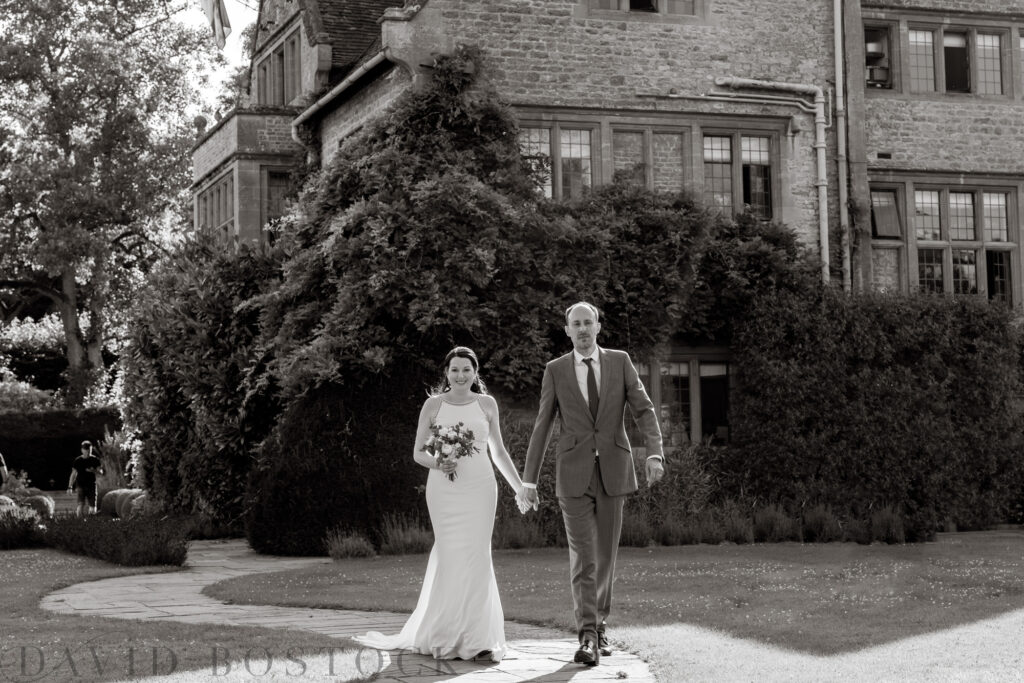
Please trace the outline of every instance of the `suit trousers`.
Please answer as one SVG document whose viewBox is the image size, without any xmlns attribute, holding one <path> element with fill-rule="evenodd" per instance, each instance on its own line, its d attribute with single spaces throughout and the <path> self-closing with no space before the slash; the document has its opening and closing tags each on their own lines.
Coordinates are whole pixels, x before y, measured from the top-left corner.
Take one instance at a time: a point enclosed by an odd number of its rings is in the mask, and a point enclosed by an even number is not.
<svg viewBox="0 0 1024 683">
<path fill-rule="evenodd" d="M 598 631 L 603 631 L 605 621 L 610 611 L 616 559 L 621 530 L 625 495 L 609 496 L 605 490 L 596 458 L 589 486 L 581 497 L 559 497 L 568 540 L 570 560 L 570 572 L 575 618 L 579 639 L 589 638 L 596 644 Z"/>
</svg>

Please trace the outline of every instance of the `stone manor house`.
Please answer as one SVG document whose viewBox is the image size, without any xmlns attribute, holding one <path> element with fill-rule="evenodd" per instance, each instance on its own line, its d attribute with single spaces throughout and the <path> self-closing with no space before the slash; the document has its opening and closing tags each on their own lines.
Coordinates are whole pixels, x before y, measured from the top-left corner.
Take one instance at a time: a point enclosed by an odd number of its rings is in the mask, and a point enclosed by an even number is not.
<svg viewBox="0 0 1024 683">
<path fill-rule="evenodd" d="M 519 114 L 523 152 L 549 157 L 552 174 L 540 191 L 558 199 L 610 181 L 617 170 L 657 190 L 688 189 L 725 212 L 747 211 L 788 225 L 825 257 L 822 277 L 842 287 L 974 294 L 1020 306 L 1024 300 L 1024 4 L 996 0 L 508 0 L 261 0 L 251 74 L 251 105 L 232 111 L 201 136 L 193 151 L 195 227 L 216 232 L 229 241 L 260 240 L 266 222 L 281 214 L 291 169 L 303 160 L 326 165 L 344 140 L 428 72 L 434 55 L 466 43 L 482 47 L 489 67 L 487 76 Z M 709 436 L 728 439 L 729 356 L 726 349 L 678 347 L 640 363 L 645 383 L 661 413 L 668 447 Z"/>
</svg>

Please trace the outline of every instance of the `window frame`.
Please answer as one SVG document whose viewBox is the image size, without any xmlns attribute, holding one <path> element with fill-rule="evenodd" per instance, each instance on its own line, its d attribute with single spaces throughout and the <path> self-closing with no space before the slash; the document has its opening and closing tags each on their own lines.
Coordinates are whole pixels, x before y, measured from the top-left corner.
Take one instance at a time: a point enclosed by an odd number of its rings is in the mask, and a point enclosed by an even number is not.
<svg viewBox="0 0 1024 683">
<path fill-rule="evenodd" d="M 270 178 L 271 174 L 283 174 L 289 176 L 289 189 L 291 182 L 291 177 L 295 168 L 286 166 L 276 165 L 261 165 L 259 170 L 260 182 L 260 228 L 261 232 L 265 230 L 270 220 L 272 220 L 269 209 L 270 199 Z"/>
<path fill-rule="evenodd" d="M 631 0 L 578 0 L 574 9 L 574 17 L 578 19 L 600 19 L 620 21 L 625 20 L 643 22 L 677 23 L 682 24 L 707 23 L 711 16 L 711 8 L 712 0 L 693 0 L 693 14 L 672 11 L 679 0 L 656 0 L 656 11 L 630 9 Z M 602 7 L 598 5 L 613 5 L 610 7 Z M 681 0 L 687 3 L 691 0 Z"/>
<path fill-rule="evenodd" d="M 206 185 L 196 196 L 197 225 L 200 231 L 208 231 L 226 244 L 238 239 L 237 222 L 237 204 L 235 193 L 237 185 L 234 168 L 229 168 Z"/>
<path fill-rule="evenodd" d="M 903 90 L 901 81 L 902 71 L 899 67 L 901 56 L 899 23 L 890 21 L 865 20 L 863 24 L 865 53 L 865 75 L 864 80 L 865 88 L 873 90 L 898 91 Z M 869 79 L 871 65 L 868 64 L 867 41 L 866 32 L 870 31 L 885 31 L 886 52 L 880 53 L 887 61 L 886 66 L 874 65 L 874 68 L 888 68 L 888 76 L 884 84 L 879 84 L 878 80 Z"/>
<path fill-rule="evenodd" d="M 302 76 L 302 52 L 301 27 L 296 27 L 264 50 L 256 64 L 256 104 L 264 106 L 288 106 L 303 93 Z"/>
<path fill-rule="evenodd" d="M 701 197 L 705 197 L 706 181 L 704 174 L 704 137 L 731 137 L 731 174 L 733 215 L 743 214 L 747 205 L 743 202 L 744 188 L 743 178 L 742 141 L 744 137 L 763 137 L 769 139 L 769 162 L 768 166 L 771 170 L 770 188 L 768 196 L 771 203 L 768 216 L 758 218 L 766 222 L 779 220 L 781 208 L 781 159 L 779 134 L 773 130 L 757 129 L 745 127 L 727 129 L 717 126 L 700 128 Z M 705 205 L 710 206 L 706 201 Z"/>
<path fill-rule="evenodd" d="M 520 130 L 531 129 L 549 129 L 549 182 L 551 186 L 551 198 L 558 200 L 565 199 L 562 172 L 561 131 L 566 130 L 586 130 L 590 132 L 590 165 L 591 181 L 589 187 L 593 188 L 603 184 L 602 163 L 602 128 L 600 122 L 549 117 L 523 118 L 519 124 Z"/>
<path fill-rule="evenodd" d="M 906 206 L 908 214 L 917 210 L 915 196 L 918 191 L 939 192 L 939 239 L 926 239 L 918 237 L 917 232 L 908 223 L 905 235 L 908 243 L 910 288 L 918 292 L 918 252 L 923 249 L 941 250 L 943 254 L 943 293 L 955 294 L 953 251 L 974 251 L 975 257 L 977 295 L 989 298 L 987 264 L 987 252 L 1004 251 L 1010 253 L 1010 276 L 1009 297 L 1011 305 L 1020 300 L 1019 263 L 1021 258 L 1020 221 L 1017 211 L 1018 188 L 1010 185 L 998 185 L 987 183 L 957 184 L 922 180 L 908 183 Z M 955 239 L 951 234 L 952 213 L 950 199 L 951 194 L 968 194 L 972 196 L 972 210 L 974 234 L 973 239 Z M 984 201 L 986 194 L 1006 194 L 1006 215 L 1007 231 L 1006 240 L 988 240 Z"/>
<path fill-rule="evenodd" d="M 924 31 L 932 34 L 932 61 L 934 68 L 932 90 L 914 90 L 910 77 L 904 79 L 905 87 L 899 89 L 905 93 L 920 96 L 965 96 L 989 98 L 1013 98 L 1013 74 L 1007 48 L 1011 35 L 1010 26 L 995 26 L 957 23 L 953 24 L 942 24 L 921 20 L 907 20 L 906 25 L 907 31 L 900 31 L 901 43 L 905 34 L 907 43 L 905 51 L 906 57 L 899 63 L 908 75 L 911 70 L 911 52 L 909 45 L 910 31 Z M 978 38 L 979 34 L 1000 36 L 999 65 L 1000 93 L 980 92 L 981 77 Z M 948 90 L 948 77 L 945 50 L 945 36 L 962 34 L 966 37 L 968 91 Z"/>
<path fill-rule="evenodd" d="M 672 191 L 685 191 L 693 182 L 693 171 L 691 167 L 693 127 L 664 123 L 646 123 L 612 120 L 609 124 L 609 140 L 611 177 L 612 181 L 617 171 L 614 166 L 615 133 L 627 133 L 642 134 L 643 138 L 642 146 L 644 179 L 644 187 L 653 191 L 657 188 L 655 144 L 656 135 L 677 135 L 681 137 L 680 152 L 680 165 L 682 172 L 681 186 Z"/>
</svg>

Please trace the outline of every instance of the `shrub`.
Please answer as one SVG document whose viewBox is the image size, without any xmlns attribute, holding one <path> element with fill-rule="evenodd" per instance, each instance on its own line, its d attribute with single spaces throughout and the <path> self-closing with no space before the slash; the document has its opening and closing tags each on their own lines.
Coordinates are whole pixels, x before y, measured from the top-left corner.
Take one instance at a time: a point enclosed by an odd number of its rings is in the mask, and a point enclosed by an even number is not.
<svg viewBox="0 0 1024 683">
<path fill-rule="evenodd" d="M 539 548 L 549 544 L 549 540 L 536 514 L 531 512 L 524 516 L 517 512 L 513 514 L 502 514 L 497 518 L 492 543 L 493 547 L 506 549 Z"/>
<path fill-rule="evenodd" d="M 394 555 L 405 554 L 416 554 L 430 551 L 434 541 L 433 534 L 431 530 L 424 527 L 415 520 L 403 515 L 393 515 L 385 516 L 382 531 L 382 541 L 380 550 L 382 554 Z"/>
<path fill-rule="evenodd" d="M 666 546 L 686 545 L 697 544 L 701 542 L 701 528 L 699 520 L 694 516 L 690 516 L 684 519 L 673 517 L 663 520 L 656 532 L 655 539 L 659 543 Z"/>
<path fill-rule="evenodd" d="M 4 495 L 0 495 L 0 508 L 10 507 L 12 508 L 17 506 L 17 505 L 14 499 L 8 496 Z"/>
<path fill-rule="evenodd" d="M 735 501 L 725 501 L 718 512 L 720 518 L 724 540 L 739 544 L 745 544 L 754 542 L 754 531 L 751 519 L 740 507 Z"/>
<path fill-rule="evenodd" d="M 653 542 L 654 534 L 651 524 L 647 518 L 637 513 L 625 510 L 623 514 L 621 537 L 620 538 L 620 545 L 630 547 L 646 547 Z"/>
<path fill-rule="evenodd" d="M 854 519 L 847 522 L 844 529 L 844 540 L 851 541 L 864 545 L 870 544 L 872 540 L 870 525 L 867 521 Z"/>
<path fill-rule="evenodd" d="M 1012 498 L 1024 485 L 1024 465 L 1020 460 L 1024 415 L 1016 397 L 1024 393 L 1020 369 L 1021 338 L 1007 309 L 972 297 L 897 296 L 866 293 L 853 296 L 813 287 L 801 294 L 766 292 L 737 327 L 734 349 L 737 389 L 730 393 L 731 443 L 723 467 L 723 484 L 730 495 L 780 502 L 794 510 L 816 502 L 827 502 L 840 518 L 867 519 L 869 510 L 888 503 L 901 510 L 907 539 L 923 539 L 933 536 L 941 518 L 976 529 L 1008 517 Z"/>
<path fill-rule="evenodd" d="M 812 507 L 805 512 L 803 519 L 803 541 L 813 543 L 824 543 L 842 540 L 843 532 L 840 523 L 829 506 L 819 504 Z"/>
<path fill-rule="evenodd" d="M 376 555 L 373 544 L 360 533 L 349 533 L 336 529 L 328 532 L 325 542 L 327 553 L 330 557 L 336 560 L 351 558 L 372 557 Z"/>
<path fill-rule="evenodd" d="M 124 489 L 116 500 L 115 505 L 116 516 L 120 518 L 127 518 L 129 514 L 131 503 L 137 498 L 145 494 L 145 491 L 141 489 Z"/>
<path fill-rule="evenodd" d="M 905 542 L 905 537 L 903 520 L 895 511 L 892 506 L 885 506 L 872 512 L 869 522 L 870 533 L 871 539 L 890 544 L 901 544 Z"/>
<path fill-rule="evenodd" d="M 33 495 L 25 498 L 19 501 L 19 505 L 32 509 L 38 514 L 41 519 L 46 520 L 54 517 L 55 507 L 55 502 L 51 497 L 44 495 Z"/>
<path fill-rule="evenodd" d="M 27 508 L 21 508 L 14 506 L 12 501 L 11 505 L 5 505 L 0 501 L 0 550 L 6 550 L 42 546 L 42 535 L 40 531 L 40 517 L 34 510 Z"/>
<path fill-rule="evenodd" d="M 759 509 L 754 513 L 753 530 L 754 541 L 762 543 L 766 542 L 771 543 L 787 541 L 800 541 L 799 523 L 788 515 L 780 506 L 774 504 Z"/>
<path fill-rule="evenodd" d="M 64 515 L 55 517 L 48 525 L 44 537 L 48 545 L 69 552 L 93 557 L 110 562 L 127 566 L 168 565 L 183 565 L 187 555 L 189 523 L 187 519 L 169 517 L 164 519 L 144 518 L 129 520 L 114 519 L 98 515 L 82 517 Z"/>
</svg>

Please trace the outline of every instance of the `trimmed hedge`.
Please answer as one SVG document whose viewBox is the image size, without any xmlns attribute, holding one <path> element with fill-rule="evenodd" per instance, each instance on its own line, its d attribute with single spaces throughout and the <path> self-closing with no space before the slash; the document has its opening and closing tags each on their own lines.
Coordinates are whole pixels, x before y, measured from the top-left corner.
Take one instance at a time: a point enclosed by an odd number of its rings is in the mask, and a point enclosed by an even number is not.
<svg viewBox="0 0 1024 683">
<path fill-rule="evenodd" d="M 776 503 L 791 511 L 829 504 L 839 518 L 865 521 L 885 507 L 905 525 L 901 532 L 892 524 L 885 538 L 930 539 L 947 519 L 965 530 L 1008 520 L 1013 502 L 1024 485 L 1021 451 L 1024 422 L 1019 398 L 1024 392 L 1021 379 L 1020 338 L 1008 310 L 973 297 L 955 298 L 866 294 L 849 297 L 831 290 L 801 294 L 767 293 L 739 325 L 734 353 L 738 387 L 730 396 L 733 440 L 722 467 L 727 491 L 761 505 Z"/>
<path fill-rule="evenodd" d="M 48 522 L 44 537 L 47 545 L 72 553 L 84 555 L 127 566 L 170 565 L 180 566 L 185 562 L 188 546 L 188 536 L 192 523 L 187 519 L 165 518 L 141 518 L 125 520 L 115 519 L 102 515 L 79 517 L 71 515 L 61 515 Z"/>
</svg>

